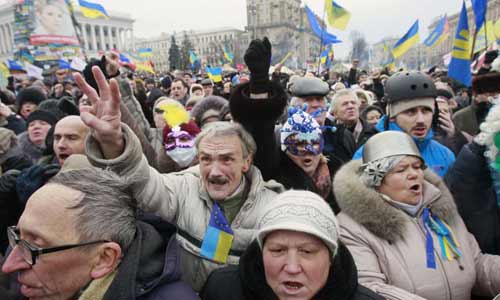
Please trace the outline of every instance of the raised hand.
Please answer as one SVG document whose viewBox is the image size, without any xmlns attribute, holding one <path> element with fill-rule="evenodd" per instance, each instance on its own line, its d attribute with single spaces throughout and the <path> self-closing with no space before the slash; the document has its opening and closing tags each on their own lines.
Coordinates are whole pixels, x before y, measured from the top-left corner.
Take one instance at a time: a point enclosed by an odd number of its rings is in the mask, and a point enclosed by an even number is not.
<svg viewBox="0 0 500 300">
<path fill-rule="evenodd" d="M 87 97 L 92 106 L 86 106 L 80 110 L 80 115 L 82 120 L 87 126 L 91 128 L 92 136 L 99 142 L 102 152 L 107 159 L 117 158 L 123 152 L 124 146 L 123 134 L 121 129 L 120 94 L 118 83 L 114 78 L 108 83 L 100 68 L 94 65 L 92 72 L 97 83 L 99 93 L 87 83 L 81 74 L 75 73 L 74 77 L 78 86 Z"/>
<path fill-rule="evenodd" d="M 250 91 L 255 94 L 268 92 L 269 80 L 269 71 L 271 59 L 272 48 L 271 44 L 266 36 L 263 40 L 257 39 L 252 41 L 246 51 L 244 56 L 244 60 L 247 65 L 249 69 L 251 74 L 250 83 Z"/>
</svg>

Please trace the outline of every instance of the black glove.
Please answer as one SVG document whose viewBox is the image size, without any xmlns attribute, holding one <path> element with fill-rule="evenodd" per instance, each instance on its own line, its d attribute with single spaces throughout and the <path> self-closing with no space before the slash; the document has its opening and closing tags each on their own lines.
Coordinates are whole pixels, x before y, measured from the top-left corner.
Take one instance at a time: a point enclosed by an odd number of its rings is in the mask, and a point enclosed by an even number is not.
<svg viewBox="0 0 500 300">
<path fill-rule="evenodd" d="M 268 92 L 270 89 L 269 71 L 271 59 L 271 50 L 272 46 L 266 36 L 263 40 L 257 39 L 252 41 L 249 46 L 245 53 L 244 58 L 245 62 L 250 70 L 250 92 L 256 94 Z"/>
<path fill-rule="evenodd" d="M 17 178 L 16 185 L 16 189 L 19 199 L 22 203 L 26 203 L 29 198 L 34 192 L 45 184 L 51 178 L 59 172 L 61 166 L 54 164 L 50 164 L 48 165 L 35 165 L 28 169 L 23 170 Z"/>
<path fill-rule="evenodd" d="M 9 193 L 10 191 L 14 191 L 16 186 L 16 180 L 21 171 L 13 169 L 12 169 L 3 174 L 0 178 L 0 193 Z"/>
<path fill-rule="evenodd" d="M 491 64 L 498 56 L 498 50 L 491 50 L 487 52 L 486 51 L 484 62 L 486 64 Z"/>
</svg>

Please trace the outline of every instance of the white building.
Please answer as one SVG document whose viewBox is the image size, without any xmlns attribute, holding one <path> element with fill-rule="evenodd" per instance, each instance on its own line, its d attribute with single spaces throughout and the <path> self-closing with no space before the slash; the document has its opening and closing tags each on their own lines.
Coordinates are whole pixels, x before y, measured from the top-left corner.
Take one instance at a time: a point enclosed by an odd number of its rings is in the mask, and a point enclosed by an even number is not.
<svg viewBox="0 0 500 300">
<path fill-rule="evenodd" d="M 225 27 L 206 30 L 194 31 L 194 30 L 178 32 L 173 35 L 180 50 L 186 35 L 191 42 L 192 48 L 200 59 L 202 64 L 218 65 L 223 58 L 222 48 L 224 44 L 235 57 L 235 62 L 241 57 L 242 49 L 245 50 L 248 44 L 248 38 L 245 39 L 244 31 L 235 28 Z M 136 50 L 140 48 L 152 48 L 153 52 L 153 56 L 151 59 L 157 71 L 165 71 L 169 70 L 169 51 L 171 44 L 172 34 L 163 33 L 157 37 L 145 39 L 137 39 L 135 44 Z"/>
<path fill-rule="evenodd" d="M 108 11 L 110 18 L 106 19 L 102 18 L 94 19 L 90 19 L 83 16 L 80 11 L 76 11 L 75 17 L 81 28 L 81 41 L 89 57 L 96 56 L 97 52 L 101 50 L 118 49 L 122 51 L 130 50 L 134 49 L 133 25 L 134 21 L 130 15 L 111 11 Z M 0 62 L 12 57 L 14 46 L 14 3 L 7 3 L 0 6 Z"/>
</svg>

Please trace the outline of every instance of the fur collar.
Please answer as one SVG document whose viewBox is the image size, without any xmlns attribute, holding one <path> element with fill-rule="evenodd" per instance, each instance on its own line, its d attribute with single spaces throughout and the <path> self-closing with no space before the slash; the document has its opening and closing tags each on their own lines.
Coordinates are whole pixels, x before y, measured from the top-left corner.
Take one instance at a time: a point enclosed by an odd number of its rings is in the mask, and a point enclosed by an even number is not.
<svg viewBox="0 0 500 300">
<path fill-rule="evenodd" d="M 363 184 L 360 179 L 358 170 L 361 165 L 361 160 L 353 160 L 342 167 L 335 176 L 334 183 L 334 193 L 341 211 L 366 228 L 375 235 L 383 239 L 390 241 L 394 241 L 404 239 L 407 224 L 410 217 L 404 212 L 383 200 L 379 193 Z M 426 170 L 424 174 L 425 175 L 424 192 L 424 206 L 429 207 L 432 213 L 436 215 L 450 225 L 454 224 L 458 213 L 453 199 L 449 191 L 442 180 L 430 170 Z"/>
</svg>

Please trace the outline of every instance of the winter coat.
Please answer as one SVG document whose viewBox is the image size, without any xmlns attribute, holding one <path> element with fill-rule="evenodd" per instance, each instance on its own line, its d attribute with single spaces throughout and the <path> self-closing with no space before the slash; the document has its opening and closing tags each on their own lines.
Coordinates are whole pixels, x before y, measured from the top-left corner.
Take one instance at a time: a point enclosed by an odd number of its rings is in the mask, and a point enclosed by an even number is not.
<svg viewBox="0 0 500 300">
<path fill-rule="evenodd" d="M 130 129 L 122 123 L 122 128 L 126 145 L 123 153 L 117 158 L 110 160 L 104 159 L 96 141 L 89 135 L 86 141 L 86 153 L 91 163 L 95 166 L 112 170 L 121 176 L 129 179 L 130 185 L 139 208 L 147 212 L 154 212 L 165 220 L 176 225 L 178 229 L 176 237 L 182 249 L 182 268 L 183 276 L 195 290 L 199 290 L 212 270 L 226 266 L 201 257 L 200 250 L 208 225 L 213 203 L 202 183 L 199 167 L 193 167 L 179 173 L 161 174 L 149 166 L 142 153 L 139 141 Z M 251 187 L 245 202 L 230 226 L 234 232 L 232 247 L 227 260 L 227 264 L 238 264 L 239 257 L 250 243 L 257 225 L 257 217 L 265 205 L 274 198 L 277 193 L 283 191 L 282 185 L 272 181 L 264 182 L 258 168 L 252 167 L 245 175 Z"/>
<path fill-rule="evenodd" d="M 273 300 L 277 299 L 274 293 L 267 283 L 265 276 L 261 250 L 257 242 L 253 242 L 248 248 L 241 258 L 239 266 L 232 266 L 214 271 L 210 276 L 201 294 L 202 300 Z M 367 300 L 384 299 L 377 295 L 373 292 L 359 284 L 357 278 L 357 273 L 353 258 L 345 246 L 339 243 L 339 248 L 331 266 L 329 276 L 325 285 L 313 299 L 320 300 Z"/>
<path fill-rule="evenodd" d="M 328 160 L 328 165 L 332 178 L 339 168 L 345 163 L 350 161 L 356 150 L 356 144 L 353 136 L 351 132 L 342 126 L 336 126 L 331 120 L 327 119 L 325 121 L 325 126 L 336 128 L 332 130 L 327 128 L 324 132 L 323 130 L 324 145 L 323 154 Z"/>
<path fill-rule="evenodd" d="M 334 181 L 335 194 L 342 211 L 338 216 L 341 238 L 352 254 L 356 263 L 360 282 L 369 288 L 388 299 L 410 299 L 469 300 L 472 293 L 482 296 L 492 296 L 500 292 L 500 256 L 482 254 L 475 239 L 467 230 L 456 209 L 452 196 L 441 179 L 428 169 L 424 174 L 423 205 L 414 217 L 385 201 L 375 189 L 366 187 L 359 177 L 360 160 L 346 164 L 337 174 Z M 463 257 L 449 261 L 442 259 L 438 238 L 432 232 L 436 265 L 436 269 L 427 268 L 426 251 L 426 235 L 421 216 L 424 208 L 428 208 L 431 212 L 449 225 L 456 238 Z"/>
<path fill-rule="evenodd" d="M 364 119 L 360 118 L 358 122 L 361 122 L 362 129 L 358 137 L 357 141 L 355 141 L 355 148 L 356 150 L 360 148 L 361 146 L 365 144 L 368 139 L 379 132 L 373 125 L 367 123 Z M 346 127 L 343 125 L 337 125 L 337 129 L 339 127 Z M 348 131 L 352 133 L 351 129 Z"/>
<path fill-rule="evenodd" d="M 490 170 L 486 159 L 484 156 L 485 147 L 475 143 L 471 143 L 463 148 L 457 158 L 457 160 L 446 176 L 445 179 L 449 189 L 454 197 L 458 210 L 466 225 L 468 230 L 474 235 L 482 251 L 486 253 L 500 255 L 500 209 L 497 203 L 497 198 L 495 190 L 492 184 L 492 180 Z"/>
<path fill-rule="evenodd" d="M 473 136 L 479 133 L 479 126 L 486 116 L 487 112 L 483 106 L 479 107 L 473 100 L 470 105 L 456 112 L 453 116 L 452 120 L 455 126 L 457 131 L 464 131 L 469 134 Z"/>
<path fill-rule="evenodd" d="M 173 299 L 177 300 L 188 299 L 198 299 L 197 295 L 189 286 L 189 285 L 181 280 L 180 262 L 180 250 L 174 238 L 170 239 L 168 242 L 149 224 L 137 220 L 137 229 L 135 238 L 121 261 L 114 279 L 103 298 L 103 299 L 138 300 Z"/>
<path fill-rule="evenodd" d="M 249 84 L 239 85 L 233 92 L 230 99 L 230 107 L 233 120 L 241 124 L 252 136 L 256 142 L 257 146 L 257 151 L 253 164 L 261 170 L 262 175 L 265 180 L 273 179 L 284 185 L 286 189 L 306 190 L 318 193 L 316 186 L 312 178 L 308 175 L 297 165 L 281 150 L 281 146 L 275 134 L 275 125 L 278 119 L 283 113 L 287 105 L 287 97 L 284 90 L 279 84 L 273 83 L 271 86 L 270 97 L 267 99 L 253 99 L 249 98 Z M 332 191 L 326 199 L 336 214 L 340 211 L 336 203 Z M 338 169 L 342 163 L 334 161 L 335 164 L 334 169 Z M 330 174 L 333 179 L 333 173 Z"/>
<path fill-rule="evenodd" d="M 427 166 L 433 171 L 441 177 L 444 177 L 448 170 L 455 160 L 455 156 L 452 151 L 433 139 L 433 132 L 431 128 L 424 139 L 419 139 L 413 138 Z M 384 127 L 386 116 L 384 116 L 375 127 L 380 132 L 386 131 Z M 404 131 L 394 122 L 389 120 L 389 125 L 387 130 Z M 356 152 L 352 158 L 356 160 L 362 158 L 363 151 L 364 147 L 360 147 Z"/>
<path fill-rule="evenodd" d="M 28 132 L 24 132 L 19 135 L 18 134 L 19 147 L 20 145 L 22 151 L 31 161 L 34 165 L 43 155 L 43 153 L 45 148 L 43 147 L 38 146 L 32 143 L 29 139 Z"/>
</svg>

